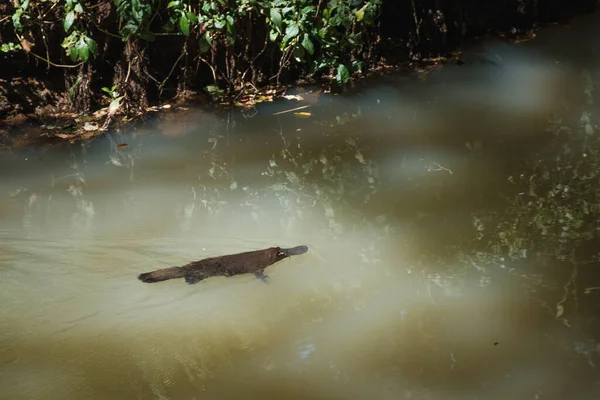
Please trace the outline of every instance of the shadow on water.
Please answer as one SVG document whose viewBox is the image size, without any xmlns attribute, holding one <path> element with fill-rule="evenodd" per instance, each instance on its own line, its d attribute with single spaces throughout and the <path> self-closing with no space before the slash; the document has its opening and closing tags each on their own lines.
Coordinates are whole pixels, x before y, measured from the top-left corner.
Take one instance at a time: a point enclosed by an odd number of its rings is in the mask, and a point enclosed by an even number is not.
<svg viewBox="0 0 600 400">
<path fill-rule="evenodd" d="M 600 32 L 589 27 L 597 18 L 580 20 L 581 28 L 561 27 L 542 33 L 538 40 L 520 45 L 493 44 L 468 54 L 465 66 L 448 67 L 422 80 L 397 76 L 371 82 L 344 97 L 321 96 L 312 104 L 310 117 L 271 114 L 296 105 L 290 101 L 261 106 L 258 110 L 216 114 L 194 112 L 165 119 L 159 116 L 125 133 L 112 133 L 88 145 L 6 154 L 0 160 L 0 397 L 13 399 L 112 398 L 185 398 L 440 399 L 528 399 L 597 398 L 599 388 L 597 336 L 574 328 L 571 321 L 587 319 L 590 327 L 598 326 L 597 310 L 582 303 L 559 319 L 552 308 L 570 272 L 551 267 L 544 272 L 557 282 L 552 290 L 527 286 L 532 277 L 506 265 L 483 266 L 480 258 L 463 250 L 475 233 L 473 214 L 503 210 L 511 185 L 507 177 L 518 173 L 526 156 L 536 152 L 542 157 L 552 140 L 546 132 L 550 117 L 578 123 L 588 108 L 586 89 L 597 78 L 598 63 L 592 49 L 579 45 Z M 267 285 L 251 276 L 211 279 L 187 286 L 182 279 L 147 285 L 135 279 L 139 273 L 213 256 L 274 246 L 291 247 L 306 244 L 310 251 L 269 267 Z M 590 286 L 600 286 L 597 274 L 583 271 Z"/>
</svg>

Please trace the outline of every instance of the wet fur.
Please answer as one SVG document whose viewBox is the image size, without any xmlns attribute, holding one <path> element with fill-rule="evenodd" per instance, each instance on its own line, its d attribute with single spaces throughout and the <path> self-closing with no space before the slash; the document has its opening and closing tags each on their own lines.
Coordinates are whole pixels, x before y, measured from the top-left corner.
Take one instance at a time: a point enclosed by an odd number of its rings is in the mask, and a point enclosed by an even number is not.
<svg viewBox="0 0 600 400">
<path fill-rule="evenodd" d="M 204 279 L 215 276 L 224 276 L 229 277 L 237 275 L 251 273 L 265 281 L 267 277 L 263 273 L 265 268 L 281 260 L 297 254 L 301 254 L 308 250 L 303 245 L 288 251 L 279 247 L 273 247 L 266 249 L 216 257 L 207 258 L 202 260 L 189 263 L 183 266 L 167 268 L 141 274 L 137 277 L 141 282 L 151 283 L 163 281 L 171 279 L 184 278 L 187 283 L 192 284 L 196 283 Z"/>
</svg>

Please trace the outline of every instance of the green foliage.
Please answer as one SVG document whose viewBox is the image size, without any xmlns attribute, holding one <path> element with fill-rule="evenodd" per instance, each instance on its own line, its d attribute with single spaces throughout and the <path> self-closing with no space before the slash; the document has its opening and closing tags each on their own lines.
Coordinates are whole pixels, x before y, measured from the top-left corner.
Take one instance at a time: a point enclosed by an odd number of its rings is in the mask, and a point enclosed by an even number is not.
<svg viewBox="0 0 600 400">
<path fill-rule="evenodd" d="M 90 54 L 95 58 L 98 52 L 97 43 L 91 38 L 84 33 L 79 31 L 73 31 L 69 36 L 65 38 L 61 46 L 66 49 L 67 54 L 73 62 L 81 61 L 86 62 L 88 61 Z"/>
<path fill-rule="evenodd" d="M 19 32 L 22 32 L 23 28 L 23 23 L 22 19 L 30 19 L 30 16 L 26 13 L 29 6 L 29 0 L 25 0 L 17 5 L 15 10 L 12 16 L 12 20 L 14 28 Z"/>
<path fill-rule="evenodd" d="M 138 37 L 148 41 L 154 41 L 155 35 L 151 32 L 150 27 L 151 20 L 156 6 L 157 1 L 153 0 L 112 0 L 117 7 L 117 11 L 122 25 L 120 33 L 125 42 L 131 37 Z"/>
<path fill-rule="evenodd" d="M 363 4 L 363 1 L 351 1 L 331 0 L 323 3 L 319 9 L 312 0 L 274 0 L 269 2 L 262 2 L 263 7 L 269 9 L 267 20 L 270 30 L 269 39 L 277 44 L 283 53 L 289 52 L 298 63 L 311 63 L 310 73 L 315 73 L 325 69 L 336 69 L 335 79 L 339 85 L 347 82 L 351 74 L 360 70 L 361 63 L 353 63 L 349 56 L 355 56 L 359 47 L 366 43 L 365 33 L 367 29 L 373 27 L 381 4 L 381 0 L 371 0 Z"/>
<path fill-rule="evenodd" d="M 69 99 L 71 102 L 72 104 L 74 101 L 76 88 L 80 85 L 81 81 L 81 76 L 78 76 L 76 80 L 72 86 L 68 89 Z"/>
<path fill-rule="evenodd" d="M 113 114 L 120 108 L 121 104 L 122 103 L 120 103 L 124 96 L 120 96 L 115 85 L 110 88 L 104 87 L 103 86 L 102 91 L 106 93 L 108 98 L 110 99 L 109 110 L 110 113 Z"/>
<path fill-rule="evenodd" d="M 176 20 L 180 30 L 184 35 L 188 36 L 190 32 L 190 25 L 196 24 L 198 23 L 198 19 L 197 15 L 190 11 L 191 7 L 188 5 L 186 6 L 183 1 L 176 0 L 178 1 L 172 1 L 168 4 L 167 8 L 172 10 L 174 16 L 168 21 L 174 25 Z"/>
<path fill-rule="evenodd" d="M 8 53 L 16 51 L 22 49 L 21 45 L 17 43 L 14 43 L 10 42 L 8 43 L 4 43 L 1 45 L 0 46 L 0 51 L 4 53 Z"/>
<path fill-rule="evenodd" d="M 69 31 L 78 15 L 83 13 L 83 9 L 80 3 L 76 0 L 65 0 L 65 15 L 63 25 L 65 32 L 69 32 Z"/>
<path fill-rule="evenodd" d="M 26 51 L 56 67 L 62 64 L 85 63 L 97 60 L 99 47 L 96 40 L 101 37 L 108 43 L 116 37 L 125 42 L 137 40 L 136 46 L 151 46 L 158 36 L 180 35 L 186 38 L 185 45 L 190 54 L 198 51 L 203 63 L 209 65 L 212 74 L 211 89 L 205 89 L 215 97 L 222 97 L 221 82 L 225 82 L 230 88 L 243 87 L 251 73 L 250 83 L 257 84 L 256 77 L 278 78 L 284 70 L 294 69 L 308 76 L 323 73 L 341 85 L 347 83 L 353 74 L 360 71 L 373 41 L 381 0 L 177 0 L 112 0 L 110 5 L 89 0 L 41 0 L 37 2 L 22 0 L 7 7 L 16 36 L 4 38 L 0 49 L 2 53 Z M 26 35 L 33 44 L 44 47 L 45 53 L 20 48 L 21 37 Z M 58 41 L 64 50 L 64 54 L 56 54 L 48 43 Z M 115 22 L 104 18 L 115 13 L 118 18 Z M 120 46 L 108 46 L 109 51 Z M 175 58 L 171 61 L 178 63 L 180 59 Z"/>
</svg>

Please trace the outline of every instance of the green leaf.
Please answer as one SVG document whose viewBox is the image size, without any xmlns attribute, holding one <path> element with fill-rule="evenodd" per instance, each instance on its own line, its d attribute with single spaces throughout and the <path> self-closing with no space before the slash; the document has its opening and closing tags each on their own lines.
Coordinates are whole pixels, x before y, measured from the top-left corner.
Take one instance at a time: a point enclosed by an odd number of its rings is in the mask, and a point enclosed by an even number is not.
<svg viewBox="0 0 600 400">
<path fill-rule="evenodd" d="M 358 22 L 362 21 L 364 18 L 365 11 L 369 4 L 370 3 L 367 3 L 360 9 L 355 12 L 355 15 Z"/>
<path fill-rule="evenodd" d="M 72 25 L 73 25 L 75 17 L 75 15 L 74 11 L 71 11 L 67 13 L 67 14 L 64 21 L 64 28 L 65 32 L 68 32 Z"/>
<path fill-rule="evenodd" d="M 219 29 L 219 30 L 225 27 L 226 23 L 224 19 L 220 18 L 221 19 L 217 19 L 214 24 L 215 24 L 215 28 Z"/>
<path fill-rule="evenodd" d="M 275 30 L 271 30 L 269 35 L 269 39 L 271 42 L 275 42 L 279 35 L 279 32 Z"/>
<path fill-rule="evenodd" d="M 189 35 L 189 21 L 186 16 L 182 15 L 179 21 L 179 25 L 181 30 L 184 35 Z"/>
<path fill-rule="evenodd" d="M 219 87 L 215 85 L 209 85 L 205 87 L 205 91 L 211 94 L 219 93 L 220 91 Z"/>
<path fill-rule="evenodd" d="M 344 64 L 339 64 L 337 71 L 336 78 L 335 78 L 338 84 L 342 85 L 348 82 L 350 76 L 349 72 L 347 68 Z"/>
<path fill-rule="evenodd" d="M 22 31 L 22 25 L 20 19 L 21 16 L 23 12 L 21 9 L 17 9 L 17 11 L 13 14 L 12 19 L 13 25 L 18 31 Z"/>
<path fill-rule="evenodd" d="M 363 62 L 358 60 L 356 60 L 352 62 L 352 71 L 355 72 L 361 71 L 363 67 Z"/>
<path fill-rule="evenodd" d="M 196 24 L 198 23 L 198 19 L 197 15 L 191 12 L 188 12 L 186 15 L 188 19 L 191 23 Z"/>
<path fill-rule="evenodd" d="M 277 8 L 271 8 L 270 11 L 270 18 L 273 23 L 281 30 L 282 26 L 282 17 L 279 9 Z"/>
<path fill-rule="evenodd" d="M 88 48 L 90 52 L 94 57 L 95 58 L 97 56 L 98 52 L 98 46 L 95 40 L 91 38 L 87 37 L 86 36 L 85 40 Z"/>
<path fill-rule="evenodd" d="M 75 45 L 71 47 L 69 47 L 68 52 L 69 57 L 70 57 L 73 62 L 76 62 L 78 58 L 78 50 Z"/>
<path fill-rule="evenodd" d="M 89 56 L 89 49 L 86 42 L 85 42 L 84 38 L 82 38 L 77 42 L 76 46 L 78 55 L 85 63 L 88 60 Z"/>
<path fill-rule="evenodd" d="M 208 32 L 206 32 L 206 34 L 199 38 L 199 48 L 201 53 L 205 53 L 209 51 L 211 47 L 210 42 L 210 36 L 208 36 Z"/>
<path fill-rule="evenodd" d="M 228 32 L 232 35 L 235 35 L 235 23 L 233 18 L 231 15 L 227 15 L 226 17 L 227 27 Z"/>
<path fill-rule="evenodd" d="M 285 42 L 286 42 L 295 37 L 299 34 L 299 27 L 297 23 L 296 22 L 292 22 L 287 26 L 285 34 L 284 41 Z"/>
<path fill-rule="evenodd" d="M 169 8 L 178 7 L 180 3 L 180 1 L 172 1 L 168 3 L 167 8 Z"/>
<path fill-rule="evenodd" d="M 83 13 L 83 9 L 81 5 L 82 4 L 77 3 L 74 8 L 74 11 L 77 13 Z"/>
<path fill-rule="evenodd" d="M 311 55 L 315 54 L 314 53 L 314 47 L 312 42 L 308 34 L 304 34 L 303 37 L 301 44 L 304 49 Z"/>
<path fill-rule="evenodd" d="M 109 105 L 109 112 L 113 113 L 117 111 L 119 109 L 120 105 L 120 98 L 115 98 Z"/>
</svg>

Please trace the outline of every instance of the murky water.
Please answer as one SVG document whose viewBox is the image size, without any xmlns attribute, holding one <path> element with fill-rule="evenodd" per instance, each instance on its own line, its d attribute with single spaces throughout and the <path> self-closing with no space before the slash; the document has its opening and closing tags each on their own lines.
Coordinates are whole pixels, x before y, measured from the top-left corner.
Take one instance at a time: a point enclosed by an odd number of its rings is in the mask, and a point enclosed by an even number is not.
<svg viewBox="0 0 600 400">
<path fill-rule="evenodd" d="M 130 131 L 110 134 L 88 145 L 1 154 L 0 165 L 0 397 L 7 399 L 226 399 L 230 398 L 377 399 L 599 399 L 600 377 L 596 368 L 600 347 L 582 355 L 572 349 L 582 335 L 552 315 L 524 287 L 524 279 L 499 268 L 481 274 L 476 267 L 454 280 L 450 271 L 455 260 L 442 250 L 461 242 L 472 230 L 472 212 L 501 207 L 497 197 L 523 155 L 543 147 L 546 122 L 557 109 L 565 120 L 578 120 L 585 105 L 586 78 L 597 82 L 599 60 L 591 39 L 600 37 L 598 18 L 583 18 L 576 27 L 556 28 L 541 34 L 539 40 L 517 46 L 493 44 L 466 56 L 470 63 L 431 74 L 425 82 L 413 77 L 390 77 L 344 96 L 312 98 L 311 117 L 273 113 L 298 106 L 295 102 L 279 102 L 251 111 L 217 114 L 195 112 L 147 122 Z M 252 276 L 212 278 L 193 286 L 178 280 L 146 285 L 137 280 L 137 274 L 206 257 L 274 246 L 294 246 L 308 244 L 310 252 L 270 266 L 268 285 Z"/>
</svg>

